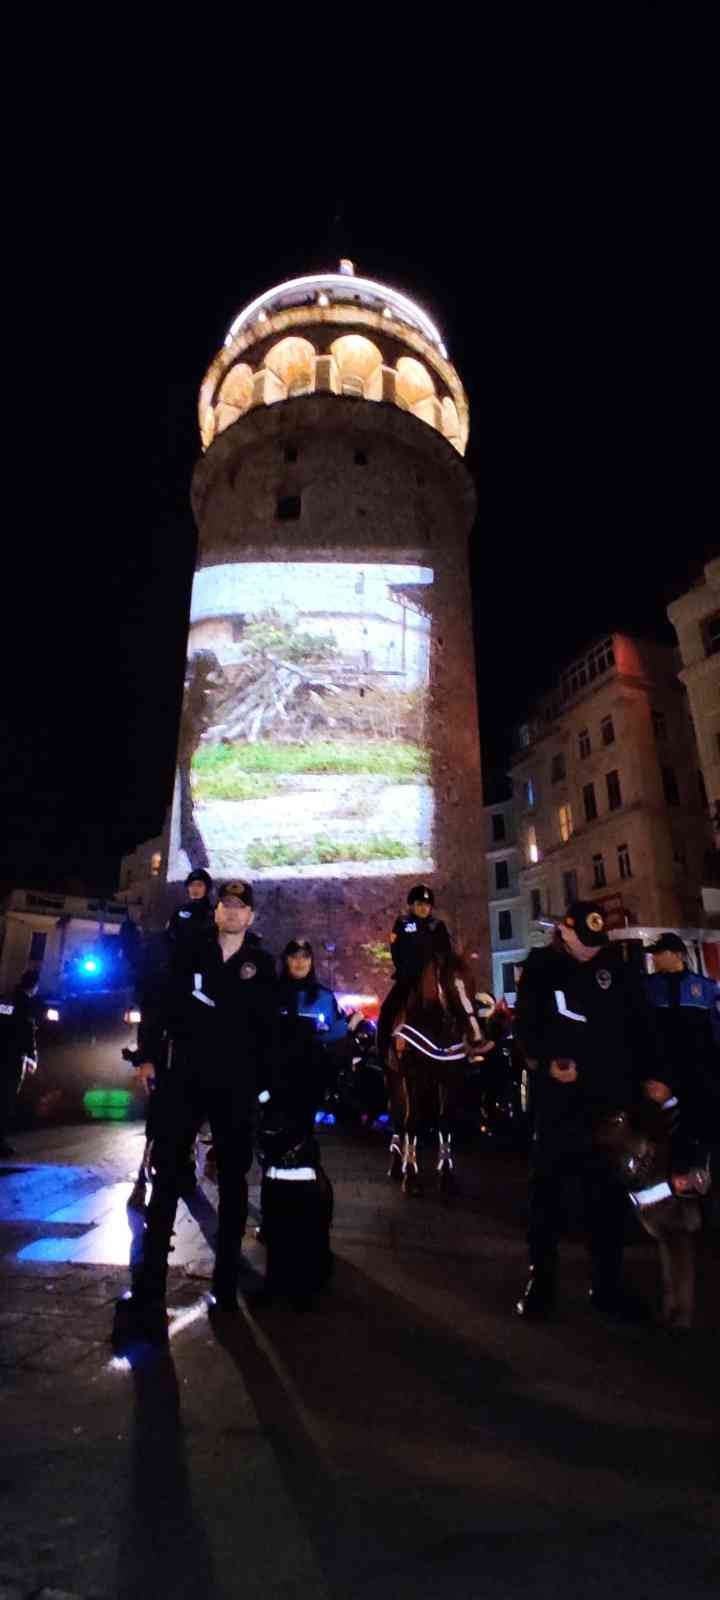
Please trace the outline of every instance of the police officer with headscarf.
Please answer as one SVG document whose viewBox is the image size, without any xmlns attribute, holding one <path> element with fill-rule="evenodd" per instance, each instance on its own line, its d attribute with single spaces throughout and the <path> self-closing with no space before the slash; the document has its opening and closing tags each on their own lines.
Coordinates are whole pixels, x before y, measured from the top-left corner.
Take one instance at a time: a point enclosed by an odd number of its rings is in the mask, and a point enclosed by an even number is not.
<svg viewBox="0 0 720 1600">
<path fill-rule="evenodd" d="M 528 1236 L 531 1276 L 516 1308 L 524 1317 L 548 1316 L 554 1305 L 558 1248 L 567 1180 L 580 1180 L 591 1256 L 591 1299 L 595 1309 L 615 1315 L 631 1315 L 635 1308 L 620 1286 L 627 1198 L 607 1142 L 613 1116 L 631 1107 L 643 1094 L 670 1095 L 669 1070 L 640 974 L 625 961 L 621 944 L 609 944 L 602 908 L 594 902 L 577 900 L 559 922 L 551 945 L 529 952 L 519 990 L 515 1019 L 516 1036 L 534 1073 L 533 1095 L 535 1118 L 531 1159 Z"/>
</svg>

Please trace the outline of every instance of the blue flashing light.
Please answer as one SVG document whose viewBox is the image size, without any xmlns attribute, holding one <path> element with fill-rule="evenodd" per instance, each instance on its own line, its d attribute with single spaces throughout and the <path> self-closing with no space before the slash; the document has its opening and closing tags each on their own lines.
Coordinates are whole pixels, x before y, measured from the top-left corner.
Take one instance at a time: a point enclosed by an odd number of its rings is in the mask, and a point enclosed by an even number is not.
<svg viewBox="0 0 720 1600">
<path fill-rule="evenodd" d="M 316 1111 L 314 1120 L 316 1125 L 321 1124 L 324 1120 L 324 1113 L 321 1111 Z"/>
<path fill-rule="evenodd" d="M 84 957 L 81 963 L 81 969 L 84 975 L 95 976 L 102 970 L 101 963 L 96 957 L 92 956 Z"/>
<path fill-rule="evenodd" d="M 384 1113 L 376 1118 L 376 1122 L 381 1125 L 386 1125 L 390 1122 L 390 1118 L 388 1114 Z"/>
</svg>

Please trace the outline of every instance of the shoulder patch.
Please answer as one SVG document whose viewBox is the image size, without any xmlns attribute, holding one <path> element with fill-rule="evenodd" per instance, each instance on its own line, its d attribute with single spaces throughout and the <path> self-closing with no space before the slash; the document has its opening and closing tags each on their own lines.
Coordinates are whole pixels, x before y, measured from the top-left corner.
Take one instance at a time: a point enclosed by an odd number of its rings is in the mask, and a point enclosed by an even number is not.
<svg viewBox="0 0 720 1600">
<path fill-rule="evenodd" d="M 611 972 L 605 968 L 601 968 L 596 974 L 596 982 L 601 989 L 607 991 L 611 986 L 613 981 Z"/>
<path fill-rule="evenodd" d="M 257 968 L 255 964 L 251 962 L 244 962 L 240 969 L 240 977 L 245 980 L 251 979 L 255 977 L 257 973 Z"/>
</svg>

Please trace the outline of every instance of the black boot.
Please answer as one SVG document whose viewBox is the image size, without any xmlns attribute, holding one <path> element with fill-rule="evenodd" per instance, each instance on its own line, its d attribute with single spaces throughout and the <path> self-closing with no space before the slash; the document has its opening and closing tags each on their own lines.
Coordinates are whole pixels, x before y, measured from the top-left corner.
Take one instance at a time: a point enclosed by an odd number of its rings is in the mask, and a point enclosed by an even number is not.
<svg viewBox="0 0 720 1600">
<path fill-rule="evenodd" d="M 139 1345 L 146 1344 L 162 1349 L 168 1345 L 168 1318 L 164 1300 L 148 1301 L 131 1295 L 116 1302 L 111 1339 L 112 1345 L 117 1354 L 126 1354 Z"/>
<path fill-rule="evenodd" d="M 593 1309 L 600 1314 L 621 1322 L 632 1323 L 641 1323 L 650 1320 L 649 1307 L 637 1297 L 625 1291 L 617 1280 L 605 1280 L 601 1278 L 594 1280 L 588 1296 Z"/>
<path fill-rule="evenodd" d="M 232 1314 L 238 1312 L 239 1306 L 237 1289 L 238 1279 L 239 1253 L 231 1256 L 220 1255 L 216 1257 L 211 1286 L 211 1294 L 215 1309 L 223 1313 Z"/>
<path fill-rule="evenodd" d="M 516 1315 L 529 1319 L 545 1319 L 551 1315 L 555 1305 L 555 1279 L 554 1268 L 548 1264 L 538 1265 L 531 1265 L 529 1279 L 523 1292 L 516 1303 Z"/>
</svg>

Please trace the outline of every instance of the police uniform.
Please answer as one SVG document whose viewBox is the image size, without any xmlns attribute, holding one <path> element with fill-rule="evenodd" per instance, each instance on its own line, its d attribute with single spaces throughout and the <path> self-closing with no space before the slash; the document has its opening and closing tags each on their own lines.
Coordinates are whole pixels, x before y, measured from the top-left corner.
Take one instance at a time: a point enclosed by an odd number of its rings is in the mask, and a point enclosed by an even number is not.
<svg viewBox="0 0 720 1600">
<path fill-rule="evenodd" d="M 580 1180 L 591 1255 L 593 1301 L 599 1309 L 619 1309 L 626 1198 L 616 1167 L 602 1136 L 614 1114 L 631 1106 L 641 1096 L 643 1079 L 668 1080 L 668 1068 L 640 975 L 624 961 L 621 946 L 608 944 L 602 913 L 592 902 L 575 902 L 565 919 L 584 947 L 598 950 L 590 959 L 576 959 L 559 935 L 551 946 L 530 952 L 519 989 L 515 1021 L 516 1036 L 529 1062 L 535 1063 L 534 1099 L 535 1117 L 531 1158 L 528 1241 L 532 1277 L 516 1308 L 521 1315 L 547 1314 L 553 1302 L 558 1244 L 563 1221 L 566 1180 Z M 551 1063 L 575 1062 L 577 1081 L 560 1083 L 550 1074 Z"/>
<path fill-rule="evenodd" d="M 277 992 L 278 1022 L 272 1082 L 272 1106 L 282 1105 L 290 1122 L 305 1136 L 312 1131 L 315 1113 L 322 1102 L 326 1090 L 337 1076 L 337 1068 L 328 1052 L 328 1047 L 338 1044 L 348 1036 L 348 1020 L 340 1008 L 333 992 L 309 977 L 300 981 L 287 977 L 280 981 Z"/>
<path fill-rule="evenodd" d="M 679 1105 L 677 1133 L 673 1141 L 674 1168 L 679 1171 L 706 1158 L 708 1149 L 720 1143 L 720 985 L 712 979 L 693 972 L 685 965 L 682 971 L 656 972 L 646 978 L 648 996 L 664 1041 L 666 1054 L 671 1062 Z M 652 954 L 670 950 L 686 959 L 686 947 L 678 935 L 669 932 L 649 948 Z"/>
<path fill-rule="evenodd" d="M 213 1286 L 218 1299 L 233 1303 L 242 1238 L 247 1218 L 247 1175 L 252 1159 L 252 1117 L 258 1093 L 269 1085 L 275 1027 L 274 1004 L 274 961 L 248 929 L 238 950 L 225 961 L 216 929 L 213 940 L 202 936 L 189 971 L 185 959 L 175 964 L 156 995 L 154 1008 L 139 1028 L 138 1053 L 141 1061 L 161 1062 L 167 1046 L 167 1066 L 158 1077 L 153 1122 L 153 1180 L 140 1261 L 133 1266 L 133 1302 L 119 1302 L 120 1324 L 134 1316 L 141 1328 L 146 1322 L 148 1333 L 162 1335 L 168 1254 L 180 1187 L 196 1134 L 205 1119 L 210 1123 L 218 1170 L 218 1228 Z M 224 891 L 252 905 L 252 891 L 249 885 L 232 883 Z M 124 1333 L 116 1318 L 116 1334 Z"/>
</svg>

